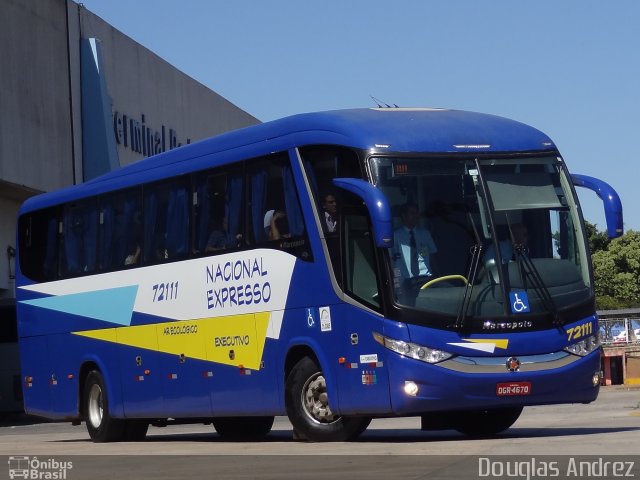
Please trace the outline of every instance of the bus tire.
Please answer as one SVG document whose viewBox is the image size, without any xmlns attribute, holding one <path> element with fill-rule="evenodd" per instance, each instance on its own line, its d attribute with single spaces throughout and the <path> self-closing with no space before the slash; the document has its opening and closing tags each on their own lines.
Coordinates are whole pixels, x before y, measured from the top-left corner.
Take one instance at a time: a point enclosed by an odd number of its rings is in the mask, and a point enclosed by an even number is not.
<svg viewBox="0 0 640 480">
<path fill-rule="evenodd" d="M 354 439 L 366 430 L 371 420 L 369 417 L 351 417 L 334 415 L 329 405 L 325 379 L 321 370 L 314 360 L 308 357 L 304 357 L 293 367 L 287 378 L 285 392 L 285 402 L 287 414 L 298 438 L 314 442 L 335 441 L 346 441 Z"/>
<path fill-rule="evenodd" d="M 506 408 L 485 410 L 464 411 L 456 413 L 454 423 L 454 429 L 464 434 L 471 436 L 490 436 L 495 435 L 504 431 L 511 427 L 517 420 L 523 411 L 523 407 Z"/>
<path fill-rule="evenodd" d="M 217 433 L 226 439 L 234 441 L 261 440 L 270 432 L 274 422 L 274 416 L 261 416 L 259 417 L 217 417 L 212 420 L 213 425 Z"/>
<path fill-rule="evenodd" d="M 145 420 L 130 419 L 125 421 L 125 425 L 124 429 L 123 438 L 126 441 L 137 442 L 145 440 L 149 425 L 149 422 Z"/>
<path fill-rule="evenodd" d="M 100 372 L 96 370 L 92 370 L 87 376 L 85 381 L 83 397 L 84 405 L 84 416 L 88 432 L 92 440 L 97 443 L 118 441 L 123 439 L 125 431 L 125 420 L 115 419 L 110 414 L 107 393 L 103 378 Z"/>
</svg>

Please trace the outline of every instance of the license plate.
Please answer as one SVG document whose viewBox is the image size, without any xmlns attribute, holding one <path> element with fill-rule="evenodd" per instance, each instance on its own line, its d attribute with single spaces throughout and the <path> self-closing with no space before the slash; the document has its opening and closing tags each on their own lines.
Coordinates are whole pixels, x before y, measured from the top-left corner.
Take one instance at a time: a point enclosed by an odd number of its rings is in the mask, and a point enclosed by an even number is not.
<svg viewBox="0 0 640 480">
<path fill-rule="evenodd" d="M 530 395 L 532 390 L 532 386 L 531 382 L 511 382 L 507 383 L 498 383 L 496 387 L 496 392 L 497 396 L 521 396 Z"/>
</svg>

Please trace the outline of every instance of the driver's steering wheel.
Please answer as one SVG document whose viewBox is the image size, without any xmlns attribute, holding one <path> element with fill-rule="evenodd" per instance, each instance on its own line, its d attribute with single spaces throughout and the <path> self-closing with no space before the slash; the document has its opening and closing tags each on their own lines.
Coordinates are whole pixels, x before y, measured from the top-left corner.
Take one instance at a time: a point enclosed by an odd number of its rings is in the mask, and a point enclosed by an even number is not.
<svg viewBox="0 0 640 480">
<path fill-rule="evenodd" d="M 469 283 L 466 277 L 462 275 L 457 274 L 453 275 L 447 275 L 435 278 L 428 281 L 420 287 L 421 290 L 429 287 L 435 284 L 443 281 L 454 280 L 459 280 L 463 282 L 465 286 Z"/>
</svg>

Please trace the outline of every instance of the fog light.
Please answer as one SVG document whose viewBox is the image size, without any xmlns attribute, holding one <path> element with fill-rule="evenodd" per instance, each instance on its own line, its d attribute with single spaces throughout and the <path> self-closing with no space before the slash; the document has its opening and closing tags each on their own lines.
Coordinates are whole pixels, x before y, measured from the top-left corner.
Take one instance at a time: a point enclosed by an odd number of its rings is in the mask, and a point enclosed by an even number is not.
<svg viewBox="0 0 640 480">
<path fill-rule="evenodd" d="M 598 386 L 601 382 L 601 376 L 600 372 L 598 372 L 594 374 L 592 378 L 592 382 L 594 387 Z"/>
<path fill-rule="evenodd" d="M 412 381 L 405 381 L 404 388 L 405 393 L 410 396 L 416 396 L 418 392 L 418 387 L 416 383 Z"/>
</svg>

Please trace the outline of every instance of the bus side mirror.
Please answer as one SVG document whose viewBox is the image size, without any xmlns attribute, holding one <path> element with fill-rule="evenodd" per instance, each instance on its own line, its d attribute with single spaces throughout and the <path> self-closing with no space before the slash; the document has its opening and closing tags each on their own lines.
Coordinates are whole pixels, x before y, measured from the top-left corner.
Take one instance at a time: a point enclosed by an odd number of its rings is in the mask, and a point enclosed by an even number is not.
<svg viewBox="0 0 640 480">
<path fill-rule="evenodd" d="M 579 187 L 583 187 L 594 191 L 603 202 L 604 206 L 606 223 L 607 223 L 607 231 L 609 238 L 615 238 L 620 236 L 624 233 L 623 226 L 623 214 L 622 205 L 618 194 L 612 187 L 605 182 L 596 178 L 584 175 L 572 174 L 571 176 L 573 184 Z"/>
<path fill-rule="evenodd" d="M 370 214 L 372 225 L 375 244 L 379 247 L 393 247 L 393 228 L 391 210 L 387 200 L 383 193 L 373 185 L 363 180 L 351 178 L 334 178 L 333 183 L 338 187 L 354 194 L 363 200 Z"/>
</svg>

